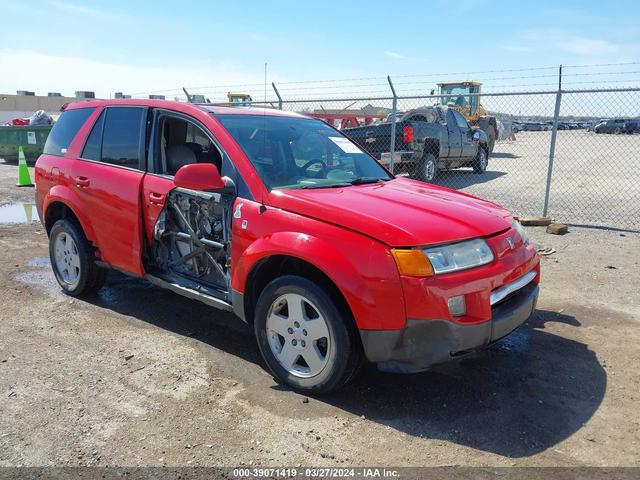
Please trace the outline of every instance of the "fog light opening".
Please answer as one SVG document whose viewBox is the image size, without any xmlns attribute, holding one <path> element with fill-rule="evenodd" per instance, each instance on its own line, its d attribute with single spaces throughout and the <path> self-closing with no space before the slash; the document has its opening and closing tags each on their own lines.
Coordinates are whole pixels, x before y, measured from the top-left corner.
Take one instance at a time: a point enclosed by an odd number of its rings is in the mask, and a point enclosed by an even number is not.
<svg viewBox="0 0 640 480">
<path fill-rule="evenodd" d="M 466 314 L 466 306 L 465 299 L 464 295 L 452 297 L 448 299 L 448 306 L 451 316 L 456 317 L 462 316 Z"/>
</svg>

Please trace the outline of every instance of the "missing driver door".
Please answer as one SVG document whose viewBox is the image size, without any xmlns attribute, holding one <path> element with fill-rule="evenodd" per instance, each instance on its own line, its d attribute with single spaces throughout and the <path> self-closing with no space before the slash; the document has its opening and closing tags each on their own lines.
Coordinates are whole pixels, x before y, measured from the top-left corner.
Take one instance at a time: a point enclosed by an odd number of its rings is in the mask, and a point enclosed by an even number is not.
<svg viewBox="0 0 640 480">
<path fill-rule="evenodd" d="M 204 292 L 224 299 L 228 296 L 230 279 L 231 229 L 231 206 L 235 197 L 232 189 L 226 192 L 195 191 L 176 187 L 174 177 L 177 171 L 184 166 L 196 163 L 210 163 L 223 170 L 223 153 L 206 127 L 196 120 L 179 112 L 155 111 L 151 140 L 149 173 L 145 177 L 142 188 L 147 241 L 150 246 L 150 264 L 154 273 L 188 288 Z"/>
</svg>

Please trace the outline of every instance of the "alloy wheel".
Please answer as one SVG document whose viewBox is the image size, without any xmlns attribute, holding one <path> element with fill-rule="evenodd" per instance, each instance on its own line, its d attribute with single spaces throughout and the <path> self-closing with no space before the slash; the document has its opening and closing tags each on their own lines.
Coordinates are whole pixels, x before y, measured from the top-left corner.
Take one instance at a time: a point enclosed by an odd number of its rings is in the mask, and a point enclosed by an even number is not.
<svg viewBox="0 0 640 480">
<path fill-rule="evenodd" d="M 272 353 L 283 368 L 291 374 L 298 377 L 307 378 L 318 375 L 327 365 L 330 351 L 332 347 L 330 335 L 327 323 L 320 311 L 310 300 L 299 294 L 287 293 L 277 298 L 270 307 L 266 322 L 267 336 Z"/>
<path fill-rule="evenodd" d="M 487 156 L 486 152 L 482 149 L 481 148 L 479 155 L 479 160 L 480 166 L 483 172 L 486 170 L 488 162 Z"/>
<path fill-rule="evenodd" d="M 55 266 L 60 277 L 70 288 L 74 288 L 80 280 L 80 258 L 76 243 L 69 233 L 63 231 L 58 234 L 54 242 L 54 256 Z"/>
<path fill-rule="evenodd" d="M 424 169 L 424 171 L 425 179 L 430 182 L 434 180 L 435 174 L 435 161 L 431 159 L 430 159 L 425 162 Z"/>
</svg>

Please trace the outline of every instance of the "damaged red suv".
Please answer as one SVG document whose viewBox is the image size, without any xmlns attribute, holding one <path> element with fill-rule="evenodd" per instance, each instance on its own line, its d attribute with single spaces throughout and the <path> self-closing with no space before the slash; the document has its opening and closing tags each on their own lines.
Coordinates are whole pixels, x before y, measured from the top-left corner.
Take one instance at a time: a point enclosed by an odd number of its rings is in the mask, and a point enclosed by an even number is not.
<svg viewBox="0 0 640 480">
<path fill-rule="evenodd" d="M 504 208 L 472 196 L 393 175 L 341 133 L 321 121 L 277 110 L 223 107 L 152 100 L 98 100 L 68 104 L 49 136 L 43 154 L 36 163 L 37 204 L 49 237 L 52 269 L 63 291 L 74 297 L 100 289 L 108 267 L 146 279 L 161 287 L 233 313 L 253 326 L 262 358 L 278 380 L 306 393 L 334 391 L 350 379 L 365 359 L 388 372 L 416 372 L 487 345 L 509 334 L 529 317 L 536 305 L 540 274 L 538 258 L 523 229 Z"/>
</svg>

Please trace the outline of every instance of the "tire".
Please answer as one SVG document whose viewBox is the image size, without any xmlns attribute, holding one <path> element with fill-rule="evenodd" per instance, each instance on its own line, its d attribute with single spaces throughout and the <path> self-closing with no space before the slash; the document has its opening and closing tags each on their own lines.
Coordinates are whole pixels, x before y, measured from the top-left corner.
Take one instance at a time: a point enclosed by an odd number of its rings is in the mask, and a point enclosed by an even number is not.
<svg viewBox="0 0 640 480">
<path fill-rule="evenodd" d="M 77 222 L 69 219 L 62 219 L 55 222 L 50 232 L 49 239 L 49 251 L 51 264 L 54 275 L 65 294 L 76 297 L 96 292 L 103 286 L 106 276 L 106 270 L 98 267 L 95 263 L 94 251 Z"/>
<path fill-rule="evenodd" d="M 618 134 L 618 135 L 622 133 L 621 129 L 619 127 L 614 130 L 614 134 Z"/>
<path fill-rule="evenodd" d="M 488 154 L 492 153 L 494 149 L 496 140 L 496 133 L 494 128 L 490 127 L 488 132 L 486 132 L 488 139 Z"/>
<path fill-rule="evenodd" d="M 476 158 L 474 159 L 473 168 L 474 173 L 481 174 L 485 173 L 488 165 L 488 155 L 486 149 L 481 147 L 478 151 Z"/>
<path fill-rule="evenodd" d="M 314 282 L 300 276 L 286 275 L 271 281 L 261 293 L 256 305 L 254 327 L 259 349 L 265 362 L 277 381 L 287 385 L 297 391 L 308 394 L 322 394 L 336 390 L 349 381 L 358 372 L 363 360 L 362 349 L 359 338 L 348 312 L 344 312 L 329 294 Z M 296 304 L 300 306 L 292 311 L 292 306 Z"/>
<path fill-rule="evenodd" d="M 430 153 L 425 153 L 420 161 L 416 165 L 416 170 L 413 176 L 416 179 L 424 182 L 431 183 L 434 181 L 438 173 L 437 163 L 436 159 L 434 155 Z"/>
</svg>

